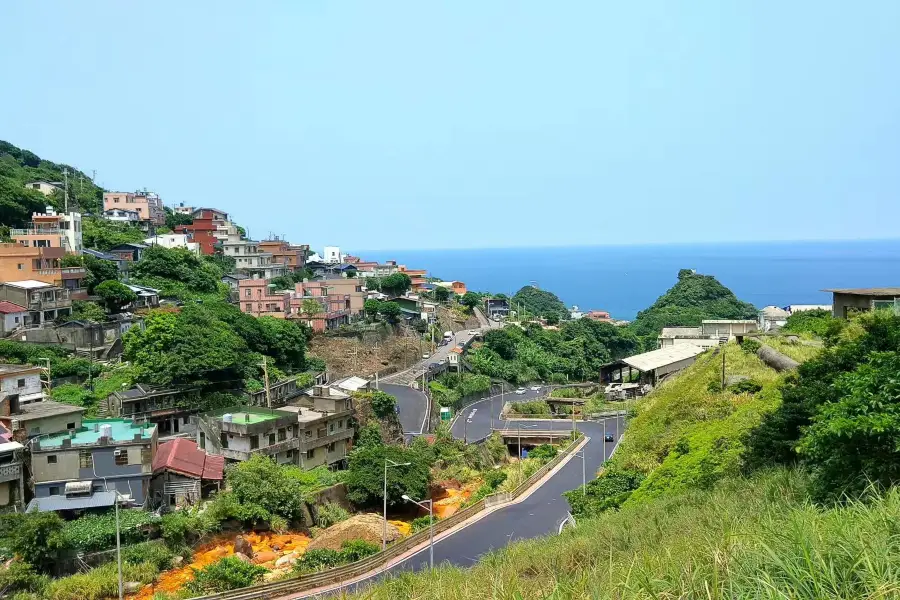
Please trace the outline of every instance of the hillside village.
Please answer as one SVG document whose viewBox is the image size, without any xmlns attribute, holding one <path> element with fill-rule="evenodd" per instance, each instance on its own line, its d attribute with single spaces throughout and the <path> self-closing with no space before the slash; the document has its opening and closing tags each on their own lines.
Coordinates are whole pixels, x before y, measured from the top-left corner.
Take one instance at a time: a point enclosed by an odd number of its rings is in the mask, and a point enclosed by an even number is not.
<svg viewBox="0 0 900 600">
<path fill-rule="evenodd" d="M 864 426 L 855 432 L 859 457 L 836 466 L 817 403 L 840 403 L 845 396 L 815 387 L 816 376 L 852 373 L 834 389 L 877 388 L 894 364 L 899 288 L 833 289 L 833 304 L 753 307 L 710 276 L 683 269 L 671 289 L 629 323 L 604 311 L 568 308 L 552 292 L 527 285 L 511 296 L 470 290 L 463 281 L 433 278 L 427 266 L 371 261 L 327 245 L 318 252 L 300 240 L 250 239 L 236 216 L 218 207 L 166 206 L 158 193 L 101 190 L 84 174 L 3 142 L 0 147 L 0 383 L 0 556 L 0 593 L 23 599 L 113 598 L 120 591 L 138 599 L 191 598 L 262 585 L 269 597 L 326 587 L 394 565 L 403 552 L 435 550 L 431 533 L 453 532 L 480 553 L 502 545 L 506 530 L 487 521 L 479 534 L 459 527 L 494 510 L 515 513 L 531 494 L 549 507 L 564 491 L 568 504 L 553 504 L 532 537 L 588 519 L 591 523 L 654 511 L 652 502 L 701 489 L 704 503 L 718 501 L 716 484 L 747 485 L 739 476 L 776 464 L 791 468 L 801 461 L 818 500 L 864 491 L 866 477 L 888 490 L 894 479 L 881 475 L 884 448 Z M 465 597 L 491 597 L 490 588 L 468 594 L 456 568 L 448 570 L 447 589 Z M 390 582 L 374 589 L 375 597 L 409 597 Z M 643 551 L 621 541 L 617 562 Z M 505 576 L 518 568 L 507 553 L 499 564 Z M 767 490 L 789 476 L 762 474 Z M 560 472 L 581 484 L 559 488 Z M 421 591 L 433 573 L 408 584 Z"/>
</svg>

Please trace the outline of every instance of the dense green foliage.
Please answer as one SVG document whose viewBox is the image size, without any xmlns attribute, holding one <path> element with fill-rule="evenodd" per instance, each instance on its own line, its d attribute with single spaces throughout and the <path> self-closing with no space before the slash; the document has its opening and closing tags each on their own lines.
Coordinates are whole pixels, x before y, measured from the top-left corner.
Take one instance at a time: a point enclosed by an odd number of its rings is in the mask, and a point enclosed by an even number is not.
<svg viewBox="0 0 900 600">
<path fill-rule="evenodd" d="M 355 562 L 380 551 L 380 547 L 364 540 L 346 540 L 342 543 L 340 551 L 325 549 L 314 549 L 304 553 L 294 566 L 294 571 L 302 573 L 310 573 L 333 568 L 345 564 Z"/>
<path fill-rule="evenodd" d="M 120 282 L 112 280 L 107 280 L 96 286 L 94 292 L 110 313 L 118 313 L 125 307 L 138 299 L 137 294 Z"/>
<path fill-rule="evenodd" d="M 14 513 L 4 514 L 0 520 L 0 535 L 4 548 L 18 556 L 41 572 L 52 573 L 56 571 L 60 559 L 71 550 L 69 539 L 64 533 L 65 523 L 55 512 L 32 512 L 30 513 Z"/>
<path fill-rule="evenodd" d="M 380 279 L 378 283 L 380 291 L 390 296 L 400 296 L 411 288 L 411 278 L 405 273 L 395 273 Z"/>
<path fill-rule="evenodd" d="M 610 468 L 602 476 L 588 482 L 585 489 L 579 488 L 563 493 L 570 505 L 572 514 L 578 516 L 598 515 L 607 510 L 620 507 L 640 485 L 646 477 L 641 473 L 625 469 Z"/>
<path fill-rule="evenodd" d="M 551 381 L 569 378 L 574 381 L 586 380 L 597 377 L 601 366 L 611 361 L 634 353 L 638 347 L 638 339 L 626 329 L 609 324 L 586 319 L 566 322 L 559 330 L 545 330 L 536 324 L 530 324 L 524 329 L 514 326 L 491 330 L 484 335 L 484 345 L 468 353 L 467 359 L 475 373 L 503 379 L 516 383 L 522 383 L 539 380 Z"/>
<path fill-rule="evenodd" d="M 551 292 L 528 285 L 521 288 L 511 299 L 512 303 L 522 306 L 528 314 L 544 317 L 555 316 L 557 320 L 568 318 L 569 314 L 568 310 L 565 305 L 556 295 Z"/>
<path fill-rule="evenodd" d="M 82 221 L 83 227 L 82 234 L 84 247 L 105 251 L 126 243 L 142 243 L 147 234 L 133 224 L 107 220 L 100 217 L 84 217 Z"/>
<path fill-rule="evenodd" d="M 894 485 L 900 477 L 900 452 L 896 444 L 900 423 L 900 390 L 897 386 L 896 375 L 900 360 L 900 318 L 888 310 L 858 316 L 837 342 L 800 366 L 796 374 L 787 380 L 782 391 L 783 403 L 750 434 L 748 464 L 752 468 L 760 468 L 775 464 L 793 464 L 798 461 L 812 471 L 817 496 L 822 499 L 840 498 L 844 493 L 854 496 L 863 492 L 871 485 L 882 488 Z"/>
<path fill-rule="evenodd" d="M 224 286 L 221 282 L 223 272 L 215 263 L 204 259 L 184 248 L 169 249 L 161 246 L 152 246 L 143 252 L 142 259 L 131 268 L 131 275 L 135 282 L 161 290 L 161 296 L 185 300 L 205 295 L 225 296 Z"/>
<path fill-rule="evenodd" d="M 15 364 L 29 364 L 46 366 L 48 358 L 50 362 L 51 377 L 61 377 L 76 376 L 87 377 L 92 370 L 95 376 L 100 374 L 102 367 L 98 364 L 92 364 L 89 359 L 74 357 L 71 348 L 59 346 L 48 346 L 8 340 L 0 340 L 0 362 Z"/>
<path fill-rule="evenodd" d="M 796 312 L 789 316 L 782 330 L 787 333 L 808 334 L 822 338 L 829 342 L 834 342 L 845 324 L 844 320 L 832 317 L 831 311 L 817 309 L 813 310 Z"/>
<path fill-rule="evenodd" d="M 645 349 L 649 350 L 657 348 L 656 337 L 664 327 L 679 326 L 700 326 L 703 319 L 756 319 L 757 311 L 753 305 L 741 301 L 728 289 L 712 276 L 698 274 L 688 269 L 682 269 L 678 274 L 678 282 L 664 294 L 658 298 L 652 306 L 638 313 L 637 317 L 628 327 L 643 340 Z"/>
<path fill-rule="evenodd" d="M 377 417 L 384 418 L 395 413 L 396 409 L 396 398 L 386 393 L 379 390 L 374 390 L 370 392 L 363 393 L 369 400 L 373 411 Z"/>
<path fill-rule="evenodd" d="M 407 494 L 414 498 L 426 498 L 431 477 L 431 462 L 424 453 L 411 448 L 384 445 L 357 448 L 350 454 L 346 483 L 348 490 L 348 498 L 355 504 L 364 507 L 383 501 L 384 471 L 386 461 L 392 461 L 399 464 L 411 463 L 407 465 L 388 468 L 387 485 L 387 502 L 392 505 L 403 503 L 401 496 Z"/>
<path fill-rule="evenodd" d="M 105 281 L 114 281 L 118 280 L 119 273 L 117 265 L 114 261 L 99 259 L 88 254 L 81 255 L 83 256 L 71 255 L 66 255 L 62 258 L 61 265 L 64 267 L 72 267 L 81 266 L 86 269 L 86 276 L 84 280 L 84 284 L 87 289 L 89 294 L 93 294 L 96 286 Z"/>
<path fill-rule="evenodd" d="M 116 539 L 116 525 L 115 514 L 113 510 L 98 514 L 86 514 L 77 519 L 65 523 L 63 534 L 69 546 L 79 551 L 88 552 L 103 550 L 115 547 Z M 152 513 L 138 509 L 119 510 L 120 527 L 122 544 L 132 544 L 145 540 L 146 536 L 144 529 L 150 524 L 158 520 Z"/>
<path fill-rule="evenodd" d="M 245 562 L 234 556 L 227 556 L 201 569 L 196 569 L 194 578 L 187 586 L 190 591 L 199 595 L 206 595 L 250 586 L 260 581 L 268 571 L 263 567 Z"/>
<path fill-rule="evenodd" d="M 59 182 L 61 188 L 64 181 L 64 169 L 68 168 L 69 200 L 70 210 L 78 210 L 82 212 L 97 212 L 102 205 L 102 189 L 94 185 L 87 175 L 73 167 L 44 160 L 27 150 L 21 149 L 5 141 L 0 140 L 0 223 L 14 227 L 22 227 L 30 221 L 33 212 L 45 212 L 45 207 L 49 204 L 61 211 L 64 207 L 64 195 L 60 190 L 49 197 L 35 190 L 25 189 L 25 184 L 35 181 Z"/>
<path fill-rule="evenodd" d="M 81 573 L 58 579 L 52 580 L 43 592 L 43 597 L 49 600 L 107 600 L 118 596 L 118 573 L 116 561 L 111 561 L 86 573 Z M 158 574 L 158 570 L 152 562 L 142 562 L 138 564 L 123 562 L 123 580 L 143 584 L 151 583 Z"/>
</svg>

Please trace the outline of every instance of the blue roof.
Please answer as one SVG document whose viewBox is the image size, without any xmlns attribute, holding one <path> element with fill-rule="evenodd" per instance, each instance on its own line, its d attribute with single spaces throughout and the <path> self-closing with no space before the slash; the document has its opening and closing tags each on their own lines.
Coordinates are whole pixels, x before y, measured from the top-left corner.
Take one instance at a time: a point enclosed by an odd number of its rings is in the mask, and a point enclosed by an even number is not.
<svg viewBox="0 0 900 600">
<path fill-rule="evenodd" d="M 120 260 L 117 256 L 104 252 L 98 250 L 90 249 L 84 249 L 83 252 L 96 258 L 106 260 L 110 260 L 115 261 Z"/>
<path fill-rule="evenodd" d="M 27 506 L 26 513 L 35 510 L 41 512 L 65 510 L 76 510 L 88 508 L 97 508 L 113 506 L 115 502 L 115 491 L 97 491 L 90 495 L 82 496 L 68 497 L 64 495 L 54 495 L 46 497 L 34 498 Z"/>
</svg>

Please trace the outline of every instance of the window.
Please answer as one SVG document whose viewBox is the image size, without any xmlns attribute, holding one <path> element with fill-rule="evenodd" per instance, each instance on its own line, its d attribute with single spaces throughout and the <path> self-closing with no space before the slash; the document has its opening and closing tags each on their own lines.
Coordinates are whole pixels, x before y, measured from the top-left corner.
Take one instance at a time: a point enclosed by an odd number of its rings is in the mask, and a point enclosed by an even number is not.
<svg viewBox="0 0 900 600">
<path fill-rule="evenodd" d="M 15 323 L 19 323 L 20 321 L 20 317 L 16 316 L 15 318 L 14 316 L 14 321 Z"/>
<path fill-rule="evenodd" d="M 150 446 L 143 446 L 141 449 L 141 458 L 142 464 L 146 464 L 148 465 L 152 463 L 152 455 Z"/>
<path fill-rule="evenodd" d="M 305 437 L 309 439 L 312 438 L 312 430 L 306 430 L 305 433 Z"/>
<path fill-rule="evenodd" d="M 246 311 L 252 311 L 252 304 L 250 303 L 246 303 L 245 308 Z"/>
<path fill-rule="evenodd" d="M 41 433 L 40 428 L 41 427 L 32 427 L 30 431 L 30 435 L 37 435 Z"/>
<path fill-rule="evenodd" d="M 251 290 L 249 289 L 245 289 L 245 297 L 251 297 Z"/>
<path fill-rule="evenodd" d="M 24 264 L 22 263 L 18 263 L 17 265 L 17 269 L 21 271 L 22 269 L 23 271 Z"/>
<path fill-rule="evenodd" d="M 259 434 L 250 436 L 250 444 L 251 450 L 260 448 L 259 447 Z"/>
<path fill-rule="evenodd" d="M 338 425 L 338 429 L 343 429 L 343 420 L 339 420 Z"/>
<path fill-rule="evenodd" d="M 60 487 L 58 486 L 50 486 L 49 489 L 49 494 L 52 495 L 60 495 Z"/>
<path fill-rule="evenodd" d="M 48 455 L 47 458 L 47 464 L 57 464 L 57 456 L 55 455 Z"/>
<path fill-rule="evenodd" d="M 92 453 L 90 450 L 79 450 L 79 467 L 83 469 L 89 469 L 93 468 L 93 464 Z"/>
<path fill-rule="evenodd" d="M 18 388 L 22 388 L 25 387 L 26 383 L 26 380 L 23 378 L 17 380 L 17 386 Z"/>
<path fill-rule="evenodd" d="M 228 444 L 228 437 L 225 433 L 221 433 L 220 440 L 221 447 L 226 449 L 229 447 Z"/>
<path fill-rule="evenodd" d="M 128 452 L 127 448 L 123 448 L 115 450 L 114 455 L 114 459 L 115 465 L 122 466 L 128 464 Z"/>
<path fill-rule="evenodd" d="M 73 423 L 67 423 L 67 430 L 74 430 L 76 427 L 76 423 L 72 422 Z"/>
<path fill-rule="evenodd" d="M 310 460 L 314 459 L 315 455 L 315 449 L 311 449 L 307 451 L 306 456 L 307 460 Z"/>
<path fill-rule="evenodd" d="M 329 452 L 330 453 L 335 451 L 336 444 L 334 442 L 327 444 L 327 452 Z"/>
<path fill-rule="evenodd" d="M 268 443 L 270 446 L 275 444 L 276 442 L 276 435 L 275 433 L 271 433 L 268 437 Z"/>
<path fill-rule="evenodd" d="M 284 441 L 287 439 L 287 435 L 286 428 L 280 428 L 278 431 L 278 441 Z"/>
<path fill-rule="evenodd" d="M 333 422 L 332 421 L 329 425 L 329 433 L 334 433 L 335 429 L 335 423 Z"/>
</svg>

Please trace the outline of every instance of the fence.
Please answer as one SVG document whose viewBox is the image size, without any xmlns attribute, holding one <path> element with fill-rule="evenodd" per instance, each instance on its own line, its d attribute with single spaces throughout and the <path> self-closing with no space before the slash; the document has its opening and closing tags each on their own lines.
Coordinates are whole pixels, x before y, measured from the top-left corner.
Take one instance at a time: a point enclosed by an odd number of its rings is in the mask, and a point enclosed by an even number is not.
<svg viewBox="0 0 900 600">
<path fill-rule="evenodd" d="M 337 585 L 346 580 L 356 578 L 386 566 L 392 560 L 420 545 L 429 541 L 430 531 L 425 529 L 391 545 L 387 550 L 363 559 L 354 563 L 318 573 L 299 576 L 259 585 L 201 597 L 193 600 L 266 600 L 330 585 Z M 553 459 L 539 469 L 513 491 L 502 494 L 500 501 L 489 496 L 443 520 L 437 521 L 433 527 L 435 536 L 476 515 L 487 507 L 518 498 L 570 454 L 580 440 L 576 439 Z"/>
</svg>

